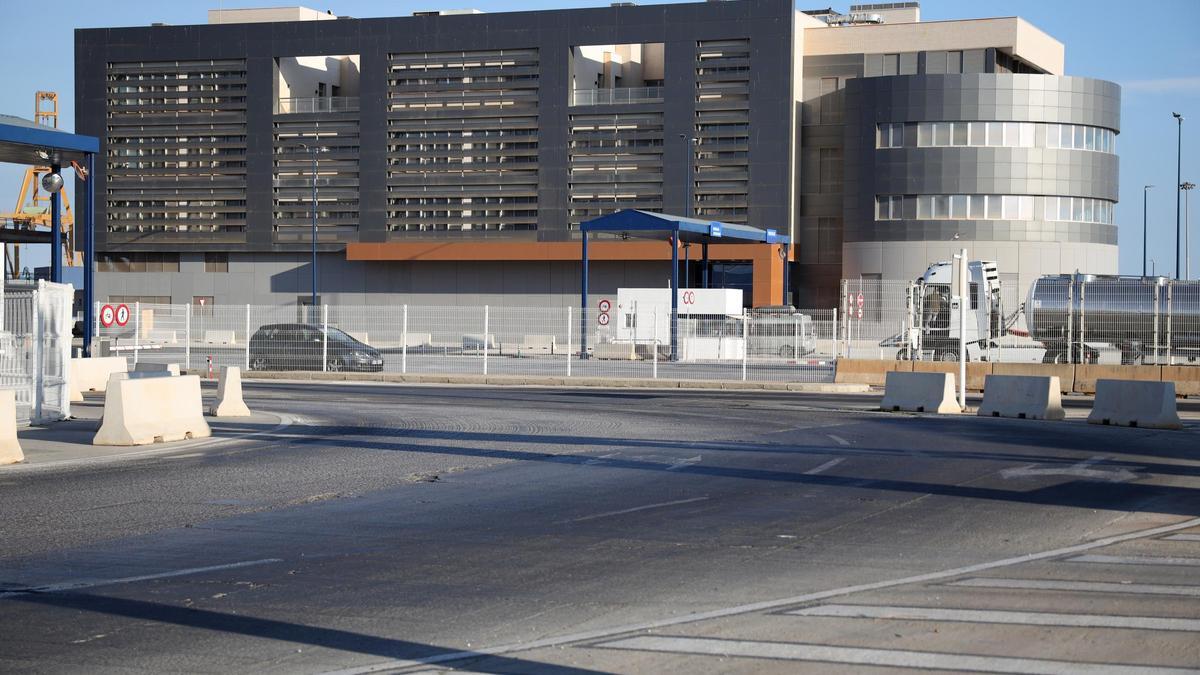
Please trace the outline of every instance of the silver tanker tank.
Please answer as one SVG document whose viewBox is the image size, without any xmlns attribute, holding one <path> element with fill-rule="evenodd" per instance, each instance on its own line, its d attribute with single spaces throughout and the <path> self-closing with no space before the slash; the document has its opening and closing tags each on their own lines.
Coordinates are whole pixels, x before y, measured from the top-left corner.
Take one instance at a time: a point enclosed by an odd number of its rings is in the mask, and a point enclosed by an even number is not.
<svg viewBox="0 0 1200 675">
<path fill-rule="evenodd" d="M 1154 346 L 1166 347 L 1169 333 L 1171 350 L 1200 350 L 1200 282 L 1169 281 L 1163 277 L 1143 277 L 1074 274 L 1042 276 L 1032 283 L 1025 306 L 1025 313 L 1030 336 L 1047 347 L 1046 361 L 1066 360 L 1069 345 L 1078 349 L 1080 342 L 1088 344 L 1105 343 L 1121 349 L 1123 363 L 1133 363 L 1154 352 Z M 1200 357 L 1199 352 L 1187 356 Z"/>
</svg>

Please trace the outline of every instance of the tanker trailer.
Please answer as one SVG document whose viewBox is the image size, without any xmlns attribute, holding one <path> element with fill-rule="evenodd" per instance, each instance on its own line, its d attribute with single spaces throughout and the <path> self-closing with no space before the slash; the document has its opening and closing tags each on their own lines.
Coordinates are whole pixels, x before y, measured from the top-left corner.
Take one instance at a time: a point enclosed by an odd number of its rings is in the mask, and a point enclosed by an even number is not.
<svg viewBox="0 0 1200 675">
<path fill-rule="evenodd" d="M 1200 357 L 1200 282 L 1170 281 L 1163 277 L 1116 276 L 1106 275 L 1067 274 L 1041 276 L 1031 284 L 1024 309 L 1030 337 L 1044 344 L 1047 350 L 1043 361 L 1050 363 L 1095 363 L 1102 347 L 1110 346 L 1119 350 L 1122 364 L 1163 361 L 1168 351 L 1192 361 Z"/>
</svg>

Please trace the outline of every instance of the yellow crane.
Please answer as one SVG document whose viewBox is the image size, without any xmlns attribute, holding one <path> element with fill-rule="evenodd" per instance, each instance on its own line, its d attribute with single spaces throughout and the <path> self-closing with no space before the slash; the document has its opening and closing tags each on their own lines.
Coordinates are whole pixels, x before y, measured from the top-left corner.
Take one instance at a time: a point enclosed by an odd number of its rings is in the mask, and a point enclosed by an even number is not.
<svg viewBox="0 0 1200 675">
<path fill-rule="evenodd" d="M 49 229 L 51 225 L 50 196 L 41 189 L 41 176 L 52 172 L 49 166 L 33 166 L 26 170 L 18 195 L 15 208 L 12 212 L 0 213 L 0 226 L 12 229 L 25 230 Z M 82 264 L 75 251 L 74 240 L 74 216 L 67 193 L 64 189 L 61 194 L 62 209 L 60 222 L 63 233 L 64 263 L 71 266 Z M 35 95 L 35 124 L 57 130 L 58 114 L 58 98 L 56 92 L 38 91 Z M 9 279 L 21 274 L 20 243 L 12 243 L 7 257 Z"/>
</svg>

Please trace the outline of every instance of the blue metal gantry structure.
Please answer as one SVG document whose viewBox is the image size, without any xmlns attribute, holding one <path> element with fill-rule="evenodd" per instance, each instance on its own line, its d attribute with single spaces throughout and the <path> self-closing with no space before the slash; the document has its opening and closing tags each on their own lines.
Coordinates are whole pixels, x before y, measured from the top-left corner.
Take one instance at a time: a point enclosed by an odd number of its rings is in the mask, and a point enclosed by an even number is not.
<svg viewBox="0 0 1200 675">
<path fill-rule="evenodd" d="M 94 303 L 94 164 L 100 147 L 99 138 L 65 132 L 50 128 L 16 117 L 0 115 L 0 161 L 31 166 L 50 166 L 53 173 L 60 173 L 62 167 L 74 165 L 85 169 L 87 177 L 83 182 L 84 197 L 79 200 L 83 238 L 84 278 L 84 349 L 89 351 L 92 338 Z M 62 272 L 61 191 L 51 195 L 51 226 L 50 241 L 52 248 L 50 268 L 50 281 L 61 282 Z"/>
<path fill-rule="evenodd" d="M 589 275 L 588 241 L 590 233 L 609 233 L 622 238 L 643 238 L 664 240 L 671 245 L 671 308 L 670 336 L 671 360 L 677 356 L 679 245 L 697 243 L 702 246 L 702 286 L 708 288 L 709 244 L 782 244 L 784 257 L 784 297 L 786 302 L 788 285 L 786 257 L 792 239 L 771 229 L 763 230 L 752 226 L 699 219 L 633 209 L 625 209 L 581 223 L 582 241 L 582 258 L 580 335 L 581 341 L 580 358 L 587 358 L 587 328 L 586 313 L 588 305 Z"/>
</svg>

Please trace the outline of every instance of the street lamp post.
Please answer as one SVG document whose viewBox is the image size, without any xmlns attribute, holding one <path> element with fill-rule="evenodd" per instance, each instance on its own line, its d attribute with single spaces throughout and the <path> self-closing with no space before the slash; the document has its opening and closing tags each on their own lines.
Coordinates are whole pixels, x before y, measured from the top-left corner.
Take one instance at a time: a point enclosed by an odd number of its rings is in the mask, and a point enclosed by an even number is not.
<svg viewBox="0 0 1200 675">
<path fill-rule="evenodd" d="M 1146 277 L 1147 251 L 1147 199 L 1148 191 L 1156 186 L 1152 185 L 1145 185 L 1143 199 L 1143 249 L 1142 247 L 1143 267 L 1142 276 Z"/>
<path fill-rule="evenodd" d="M 1180 195 L 1182 183 L 1181 173 L 1182 125 L 1184 118 L 1181 114 L 1174 112 L 1172 114 L 1177 121 L 1177 198 L 1176 209 L 1177 213 L 1176 224 L 1176 279 L 1180 279 L 1181 263 L 1180 236 L 1181 232 L 1180 228 L 1181 224 L 1180 215 Z"/>
<path fill-rule="evenodd" d="M 1184 279 L 1190 281 L 1190 191 L 1196 187 L 1196 184 L 1189 182 L 1185 182 L 1180 185 L 1180 189 L 1184 192 L 1184 234 L 1183 238 L 1184 254 Z"/>
<path fill-rule="evenodd" d="M 318 269 L 317 246 L 317 217 L 318 201 L 317 194 L 318 188 L 317 184 L 318 170 L 318 152 L 328 152 L 328 147 L 304 144 L 298 144 L 297 148 L 309 152 L 312 161 L 311 234 L 312 251 L 311 306 L 314 312 L 318 304 Z"/>
</svg>

